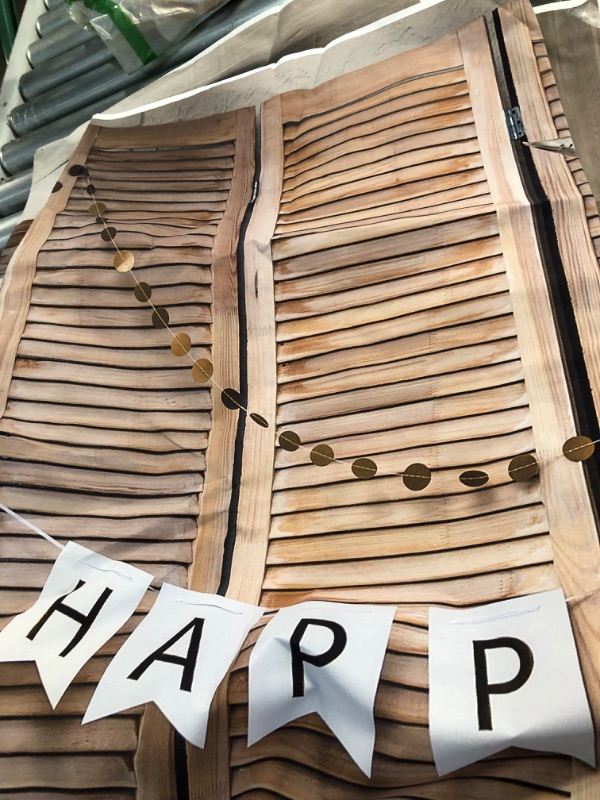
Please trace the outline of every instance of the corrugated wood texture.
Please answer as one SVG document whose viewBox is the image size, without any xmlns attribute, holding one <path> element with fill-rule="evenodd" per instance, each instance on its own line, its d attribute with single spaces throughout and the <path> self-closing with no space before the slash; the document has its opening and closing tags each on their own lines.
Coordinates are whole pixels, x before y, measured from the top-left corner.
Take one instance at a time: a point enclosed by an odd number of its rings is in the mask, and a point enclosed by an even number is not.
<svg viewBox="0 0 600 800">
<path fill-rule="evenodd" d="M 547 48 L 538 25 L 535 15 L 530 14 L 527 5 L 520 16 L 521 22 L 525 21 L 528 27 L 536 60 L 546 99 L 556 133 L 556 137 L 571 137 L 571 132 L 565 114 L 553 71 L 548 56 Z M 565 160 L 583 199 L 585 214 L 596 257 L 600 264 L 600 219 L 597 205 L 591 188 L 578 156 L 566 156 Z M 528 106 L 526 98 L 524 105 Z"/>
<path fill-rule="evenodd" d="M 113 269 L 114 246 L 100 237 L 102 226 L 89 211 L 88 179 L 69 175 L 71 165 L 85 164 L 108 223 L 116 228 L 117 247 L 135 254 L 137 279 L 151 284 L 153 303 L 168 308 L 172 331 L 191 335 L 194 357 L 211 359 L 219 384 L 238 388 L 239 349 L 236 252 L 241 221 L 251 194 L 254 152 L 254 111 L 245 110 L 198 123 L 116 131 L 90 127 L 49 203 L 26 236 L 10 266 L 2 295 L 3 384 L 6 406 L 0 422 L 0 499 L 62 541 L 71 539 L 111 557 L 132 563 L 171 583 L 215 590 L 220 578 L 223 541 L 226 534 L 237 415 L 213 400 L 210 384 L 198 386 L 192 378 L 190 360 L 173 356 L 169 332 L 151 326 L 152 309 L 134 298 L 132 278 Z M 98 789 L 113 800 L 175 796 L 172 731 L 154 708 L 144 708 L 81 728 L 81 717 L 109 658 L 140 619 L 139 614 L 86 665 L 54 713 L 50 708 L 33 665 L 0 664 L 0 786 L 14 797 L 98 797 Z M 0 520 L 0 616 L 2 624 L 32 603 L 44 583 L 57 551 L 4 514 Z M 148 610 L 154 597 L 148 594 L 139 611 Z"/>
<path fill-rule="evenodd" d="M 600 272 L 597 267 L 600 254 L 600 217 L 589 185 L 578 158 L 565 158 L 559 154 L 532 148 L 532 157 L 544 191 L 549 199 L 556 228 L 557 242 L 569 287 L 587 369 L 595 392 L 596 412 L 600 417 L 600 362 L 597 351 L 598 327 L 595 313 L 600 303 Z M 546 140 L 570 134 L 544 44 L 538 41 L 540 33 L 535 15 L 528 4 L 521 0 L 499 11 L 511 69 L 526 131 L 530 141 Z"/>
<path fill-rule="evenodd" d="M 599 563 L 597 532 L 582 468 L 560 457 L 563 441 L 577 431 L 532 216 L 508 139 L 483 21 L 431 45 L 307 91 L 292 92 L 267 103 L 263 110 L 263 163 L 283 165 L 262 175 L 263 202 L 246 250 L 249 350 L 257 358 L 254 380 L 263 382 L 266 418 L 276 418 L 276 432 L 294 431 L 303 444 L 296 452 L 253 446 L 244 456 L 237 541 L 229 594 L 274 609 L 309 598 L 399 605 L 376 701 L 377 739 L 372 780 L 366 779 L 315 715 L 298 720 L 247 749 L 247 650 L 237 662 L 229 686 L 230 796 L 244 798 L 529 798 L 586 797 L 568 759 L 511 751 L 437 782 L 427 732 L 427 608 L 431 605 L 471 605 L 563 586 L 569 594 L 586 590 Z M 576 624 L 589 690 L 596 691 L 598 629 L 585 603 Z M 539 480 L 513 484 L 506 469 L 514 454 L 535 452 L 543 462 Z M 409 490 L 398 475 L 420 461 L 434 471 L 430 485 L 417 493 Z M 349 467 L 357 457 L 372 457 L 379 470 L 375 478 L 358 481 Z M 310 463 L 311 448 L 328 444 L 342 462 L 320 467 Z M 490 480 L 482 489 L 463 486 L 458 477 L 468 468 L 484 469 Z"/>
<path fill-rule="evenodd" d="M 598 4 L 596 0 L 588 0 L 574 8 L 553 9 L 551 13 L 544 13 L 536 17 L 543 36 L 561 97 L 586 175 L 597 202 L 600 202 L 600 172 L 597 154 L 597 143 L 600 136 L 600 28 L 598 24 Z"/>
</svg>

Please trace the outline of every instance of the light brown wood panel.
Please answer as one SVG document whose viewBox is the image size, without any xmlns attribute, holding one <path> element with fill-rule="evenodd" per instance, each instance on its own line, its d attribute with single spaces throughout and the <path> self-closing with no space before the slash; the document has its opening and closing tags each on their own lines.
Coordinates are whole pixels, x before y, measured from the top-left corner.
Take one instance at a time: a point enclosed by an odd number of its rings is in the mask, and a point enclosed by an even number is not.
<svg viewBox="0 0 600 800">
<path fill-rule="evenodd" d="M 568 796 L 575 773 L 568 758 L 512 753 L 471 766 L 457 778 L 437 782 L 426 737 L 413 742 L 408 765 L 401 754 L 403 724 L 426 725 L 427 604 L 472 605 L 564 586 L 571 595 L 588 583 L 582 573 L 576 585 L 566 552 L 578 561 L 584 552 L 597 564 L 597 533 L 583 469 L 561 457 L 563 441 L 578 432 L 532 215 L 508 140 L 485 27 L 479 21 L 435 45 L 305 92 L 293 92 L 264 105 L 263 140 L 269 142 L 269 167 L 261 181 L 260 224 L 245 252 L 258 266 L 248 313 L 249 350 L 257 356 L 255 378 L 264 388 L 262 413 L 268 420 L 276 413 L 277 430 L 297 433 L 303 446 L 294 453 L 277 446 L 273 457 L 252 447 L 243 464 L 240 503 L 240 529 L 252 519 L 255 540 L 245 535 L 236 544 L 229 595 L 276 608 L 310 599 L 395 604 L 417 630 L 400 639 L 395 625 L 376 702 L 378 741 L 372 780 L 367 782 L 340 747 L 307 718 L 280 729 L 250 749 L 245 746 L 247 649 L 239 658 L 230 681 L 231 796 L 334 797 L 512 798 Z M 543 462 L 540 479 L 517 485 L 507 474 L 511 457 L 533 451 Z M 420 494 L 405 487 L 399 474 L 416 461 L 434 468 L 431 483 Z M 372 480 L 358 481 L 349 468 L 358 455 L 374 458 L 379 472 Z M 317 443 L 330 444 L 340 462 L 319 468 L 310 463 L 310 449 Z M 585 658 L 598 639 L 588 606 L 578 641 Z M 462 469 L 485 469 L 490 483 L 477 491 L 459 483 Z M 447 156 L 424 163 L 424 153 L 438 154 L 438 132 L 459 130 Z M 275 398 L 264 341 L 268 333 L 277 344 L 277 381 Z M 568 516 L 583 520 L 576 544 L 564 541 Z M 398 98 L 415 109 L 414 125 L 408 132 Z M 474 171 L 484 190 L 465 203 Z M 595 685 L 596 656 L 590 652 L 586 676 Z M 419 655 L 422 661 L 403 663 L 397 647 Z M 272 274 L 266 256 L 273 215 L 278 219 L 271 241 Z M 459 89 L 460 108 L 448 108 L 448 94 Z M 442 119 L 459 114 L 461 122 L 445 126 Z M 412 92 L 404 70 L 409 71 L 418 91 Z M 436 192 L 455 192 L 440 204 Z"/>
<path fill-rule="evenodd" d="M 92 540 L 81 538 L 80 544 L 106 556 L 126 561 L 149 562 L 145 568 L 148 572 L 153 570 L 152 562 L 158 563 L 165 561 L 171 563 L 175 562 L 184 565 L 189 563 L 191 555 L 191 542 L 149 542 L 139 541 L 124 543 L 99 540 Z M 14 536 L 4 535 L 0 540 L 0 553 L 3 558 L 16 558 L 20 555 L 23 559 L 32 558 L 41 559 L 41 555 L 36 548 L 37 541 L 31 536 Z M 49 552 L 47 560 L 51 562 L 53 553 Z"/>
<path fill-rule="evenodd" d="M 442 305 L 434 308 L 356 327 L 309 336 L 307 328 L 303 337 L 277 344 L 277 359 L 284 364 L 288 361 L 312 357 L 314 362 L 316 356 L 320 355 L 322 360 L 318 363 L 322 366 L 324 358 L 335 362 L 328 371 L 334 372 L 345 368 L 357 358 L 362 364 L 364 353 L 350 354 L 341 351 L 361 348 L 382 342 L 388 342 L 392 336 L 402 338 L 431 329 L 436 331 L 455 325 L 461 325 L 495 317 L 509 312 L 511 307 L 508 292 L 499 291 L 479 298 L 469 297 L 464 301 L 446 306 Z"/>
<path fill-rule="evenodd" d="M 125 756 L 114 756 L 83 754 L 79 755 L 54 755 L 7 756 L 1 760 L 6 776 L 3 780 L 5 789 L 18 789 L 35 788 L 42 785 L 50 789 L 59 788 L 79 790 L 85 789 L 92 790 L 99 786 L 106 788 L 134 788 L 135 778 Z"/>
<path fill-rule="evenodd" d="M 156 357 L 170 349 L 165 346 L 164 331 L 153 328 L 145 330 L 142 342 L 133 341 L 129 336 L 124 336 L 121 330 L 100 329 L 91 327 L 81 328 L 66 326 L 54 326 L 50 324 L 38 323 L 28 323 L 25 328 L 20 347 L 33 347 L 35 342 L 89 346 L 96 346 L 100 352 L 103 349 L 132 351 L 142 358 L 149 349 Z M 195 348 L 210 345 L 211 340 L 210 325 L 199 325 L 189 334 Z M 169 366 L 173 366 L 172 358 Z"/>
<path fill-rule="evenodd" d="M 92 404 L 97 407 L 138 409 L 142 411 L 157 411 L 167 407 L 175 411 L 188 411 L 207 410 L 211 408 L 211 398 L 206 394 L 183 389 L 169 392 L 148 390 L 144 392 L 126 391 L 119 388 L 92 386 L 66 382 L 62 383 L 45 381 L 37 381 L 33 387 L 30 381 L 13 379 L 10 391 L 10 399 L 25 401 L 30 397 L 33 388 L 39 402 L 57 403 L 68 397 L 70 405 L 83 405 Z"/>
<path fill-rule="evenodd" d="M 448 153 L 461 152 L 460 143 L 473 138 L 475 131 L 472 125 L 468 124 L 438 131 L 429 129 L 419 136 L 419 146 L 425 152 L 413 154 L 415 141 L 388 142 L 372 149 L 371 156 L 374 169 L 388 171 L 384 168 L 389 158 L 396 158 L 401 154 L 409 154 L 413 162 L 418 158 L 429 154 L 432 147 L 434 153 Z M 356 177 L 367 177 L 369 173 L 362 160 L 360 151 L 337 159 L 331 163 L 326 162 L 313 168 L 294 171 L 290 169 L 284 187 L 284 193 L 290 193 L 294 190 L 303 189 L 316 185 L 320 188 L 327 188 L 326 178 L 335 175 L 345 181 L 357 170 Z M 435 76 L 430 76 L 429 80 L 435 80 Z"/>
<path fill-rule="evenodd" d="M 560 586 L 552 561 L 545 564 L 472 577 L 445 580 L 440 582 L 424 581 L 417 584 L 402 584 L 394 583 L 381 586 L 353 587 L 351 593 L 353 602 L 398 605 L 399 609 L 413 610 L 412 623 L 419 617 L 422 625 L 427 620 L 427 613 L 419 613 L 413 604 L 419 604 L 427 596 L 426 609 L 431 605 L 454 605 L 458 603 L 481 604 L 516 596 L 554 589 Z M 348 586 L 330 589 L 306 589 L 262 592 L 261 603 L 267 607 L 277 609 L 281 607 L 310 600 L 320 600 L 336 602 L 348 602 L 350 592 Z"/>
<path fill-rule="evenodd" d="M 333 230 L 343 226 L 363 224 L 369 218 L 381 220 L 397 219 L 402 216 L 409 217 L 422 216 L 426 209 L 435 206 L 441 211 L 448 211 L 454 208 L 467 208 L 485 205 L 487 201 L 488 188 L 483 176 L 483 170 L 472 172 L 473 181 L 463 181 L 460 186 L 431 192 L 425 196 L 419 196 L 396 202 L 392 200 L 387 204 L 363 209 L 359 212 L 338 213 L 333 219 L 327 216 L 303 221 L 287 221 L 283 217 L 276 231 L 274 238 L 283 238 L 291 233 L 302 233 L 308 230 Z"/>
<path fill-rule="evenodd" d="M 380 343 L 360 346 L 344 353 L 344 364 L 340 366 L 337 354 L 329 353 L 295 361 L 281 363 L 278 373 L 280 385 L 294 380 L 294 386 L 288 387 L 282 386 L 281 392 L 286 392 L 286 399 L 292 398 L 295 386 L 305 385 L 330 388 L 328 393 L 336 389 L 338 379 L 342 389 L 366 367 L 378 366 L 383 372 L 391 362 L 397 362 L 406 359 L 408 376 L 415 377 L 412 366 L 424 365 L 432 360 L 428 357 L 446 350 L 448 359 L 452 359 L 452 351 L 464 343 L 466 329 L 454 315 L 449 318 L 446 314 L 442 320 L 447 324 L 439 329 L 412 333 L 408 331 L 404 336 L 394 337 L 395 330 L 389 331 L 392 337 Z M 481 301 L 478 309 L 471 309 L 480 318 L 470 322 L 468 330 L 474 342 L 480 343 L 498 340 L 515 334 L 514 322 L 510 313 L 510 305 L 505 296 L 498 299 Z"/>
<path fill-rule="evenodd" d="M 586 220 L 582 198 L 564 158 L 555 154 L 531 148 L 532 156 L 543 187 L 550 200 L 558 241 L 587 368 L 594 390 L 592 394 L 596 404 L 596 414 L 600 416 L 600 401 L 597 396 L 600 385 L 600 363 L 597 350 L 598 328 L 597 309 L 600 304 L 600 280 L 597 261 Z M 558 130 L 563 129 L 568 133 L 568 128 L 559 117 L 553 117 L 543 92 L 532 79 L 537 70 L 543 71 L 545 60 L 550 71 L 550 61 L 535 57 L 528 27 L 537 25 L 531 6 L 520 0 L 512 3 L 508 11 L 499 10 L 512 72 L 525 126 L 532 141 L 546 140 L 559 137 Z"/>
<path fill-rule="evenodd" d="M 106 203 L 108 221 L 117 228 L 116 243 L 135 252 L 137 279 L 151 284 L 154 303 L 169 309 L 171 329 L 191 335 L 194 357 L 211 359 L 217 384 L 239 388 L 237 270 L 236 253 L 242 218 L 250 198 L 253 175 L 254 111 L 245 109 L 205 122 L 145 129 L 107 130 L 91 127 L 66 168 L 48 205 L 15 255 L 0 297 L 0 339 L 4 345 L 0 381 L 0 464 L 2 501 L 62 541 L 71 539 L 152 573 L 156 584 L 218 586 L 231 489 L 230 468 L 239 416 L 224 408 L 210 385 L 198 386 L 191 377 L 192 361 L 173 356 L 169 331 L 152 328 L 152 308 L 134 299 L 132 277 L 113 269 L 114 246 L 100 238 L 102 227 L 88 211 L 92 199 Z M 139 709 L 82 727 L 80 719 L 107 662 L 141 619 L 138 613 L 89 662 L 53 713 L 34 669 L 6 667 L 0 701 L 2 791 L 62 791 L 87 800 L 101 789 L 131 789 L 130 797 L 170 799 L 176 794 L 173 731 L 157 711 Z M 1 625 L 33 603 L 49 572 L 57 551 L 4 514 L 0 520 Z M 88 178 L 69 174 L 72 164 L 86 164 L 95 188 L 94 199 L 87 193 Z M 157 595 L 148 593 L 139 609 L 147 612 Z"/>
<path fill-rule="evenodd" d="M 156 454 L 121 450 L 117 448 L 103 448 L 71 447 L 58 443 L 36 441 L 35 452 L 32 453 L 31 443 L 26 439 L 15 435 L 11 436 L 0 435 L 0 447 L 4 456 L 19 459 L 28 459 L 33 462 L 51 463 L 86 468 L 96 468 L 100 470 L 112 470 L 128 473 L 168 475 L 174 473 L 189 472 L 191 466 L 188 453 L 178 449 L 158 457 Z M 197 470 L 205 470 L 205 455 L 200 451 L 195 458 L 193 467 Z M 35 389 L 41 394 L 39 386 Z"/>
<path fill-rule="evenodd" d="M 394 294 L 414 294 L 432 289 L 441 281 L 445 283 L 448 278 L 456 284 L 495 274 L 503 270 L 501 258 L 497 257 L 484 260 L 480 260 L 455 267 L 447 268 L 452 270 L 451 274 L 437 270 L 421 275 L 406 277 L 381 283 L 368 283 L 358 289 L 351 289 L 345 292 L 335 291 L 309 298 L 297 299 L 278 303 L 277 314 L 277 322 L 316 315 L 359 306 L 368 303 L 382 303 Z"/>
<path fill-rule="evenodd" d="M 3 723 L 3 734 L 0 744 L 0 754 L 37 753 L 75 753 L 101 751 L 126 752 L 135 749 L 137 737 L 136 719 L 115 717 L 94 723 L 94 728 L 82 728 L 80 719 L 73 717 L 54 717 L 37 721 L 34 728 L 24 720 L 8 720 Z"/>
<path fill-rule="evenodd" d="M 346 534 L 311 536 L 301 538 L 279 539 L 270 543 L 267 564 L 317 563 L 321 565 L 338 559 L 341 547 L 347 559 L 360 558 L 364 552 L 368 552 L 375 548 L 381 556 L 403 555 L 438 552 L 451 547 L 458 548 L 501 540 L 505 541 L 509 538 L 542 533 L 546 529 L 543 507 L 539 504 L 524 507 L 517 507 L 487 515 L 484 526 L 478 518 L 445 521 L 423 527 L 405 525 L 396 528 L 355 531 Z"/>
</svg>

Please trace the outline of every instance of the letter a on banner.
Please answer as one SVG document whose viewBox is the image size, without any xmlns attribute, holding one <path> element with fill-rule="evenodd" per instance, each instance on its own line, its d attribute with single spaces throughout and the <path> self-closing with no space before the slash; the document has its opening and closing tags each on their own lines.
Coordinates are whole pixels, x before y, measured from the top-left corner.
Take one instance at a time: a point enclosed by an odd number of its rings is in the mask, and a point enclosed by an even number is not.
<svg viewBox="0 0 600 800">
<path fill-rule="evenodd" d="M 429 622 L 430 733 L 437 772 L 443 775 L 511 746 L 515 746 L 570 755 L 595 765 L 595 754 L 593 726 L 565 601 L 561 589 L 464 610 L 430 609 Z"/>
<path fill-rule="evenodd" d="M 152 579 L 151 575 L 124 563 L 107 558 L 70 541 L 58 557 L 37 601 L 29 610 L 15 617 L 0 634 L 0 661 L 35 661 L 51 705 L 55 708 L 68 686 L 84 664 L 118 631 L 136 609 Z"/>
<path fill-rule="evenodd" d="M 370 778 L 375 737 L 374 708 L 375 697 L 396 607 L 369 606 L 315 601 L 303 603 L 281 609 L 265 628 L 251 654 L 249 668 L 249 717 L 248 740 L 249 746 L 288 722 L 311 712 L 318 712 L 363 772 Z"/>
<path fill-rule="evenodd" d="M 200 593 L 164 584 L 152 609 L 124 644 L 106 670 L 84 716 L 84 724 L 153 700 L 182 736 L 198 747 L 204 747 L 210 706 L 215 693 L 253 625 L 262 617 L 263 609 L 215 595 Z"/>
</svg>

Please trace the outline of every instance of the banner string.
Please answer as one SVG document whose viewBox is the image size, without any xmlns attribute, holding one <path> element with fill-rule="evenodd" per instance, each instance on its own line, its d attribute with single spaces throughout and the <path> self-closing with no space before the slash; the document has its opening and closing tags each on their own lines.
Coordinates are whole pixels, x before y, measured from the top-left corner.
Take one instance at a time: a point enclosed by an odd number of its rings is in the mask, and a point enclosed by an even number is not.
<svg viewBox="0 0 600 800">
<path fill-rule="evenodd" d="M 0 509 L 43 538 L 56 547 L 62 550 L 65 546 L 38 527 L 4 504 L 0 502 Z M 565 598 L 566 604 L 577 604 L 582 602 L 599 593 L 600 593 L 600 586 L 599 586 L 583 594 L 570 596 Z M 212 604 L 206 603 L 193 603 L 192 601 L 180 600 L 176 602 L 197 605 L 205 605 L 209 606 Z M 88 565 L 104 572 L 108 572 L 112 571 L 93 565 Z M 159 588 L 151 584 L 148 588 L 149 591 L 158 591 Z M 169 576 L 177 567 L 176 565 L 166 576 L 163 580 L 163 584 Z M 230 610 L 230 613 L 235 614 L 241 613 Z"/>
<path fill-rule="evenodd" d="M 23 517 L 5 505 L 0 502 L 0 508 L 6 513 L 22 524 L 30 529 L 37 534 L 45 539 L 50 543 L 61 550 L 64 549 L 64 545 L 59 542 L 40 528 Z"/>
<path fill-rule="evenodd" d="M 584 594 L 575 596 L 570 596 L 566 598 L 565 597 L 567 604 L 577 604 L 582 602 L 599 593 L 600 593 L 600 586 Z"/>
</svg>

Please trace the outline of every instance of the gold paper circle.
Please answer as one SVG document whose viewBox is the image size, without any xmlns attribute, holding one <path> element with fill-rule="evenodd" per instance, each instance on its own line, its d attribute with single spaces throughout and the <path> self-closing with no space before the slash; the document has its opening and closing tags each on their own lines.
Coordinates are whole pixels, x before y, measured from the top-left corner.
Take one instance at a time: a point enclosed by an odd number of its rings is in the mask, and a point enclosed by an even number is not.
<svg viewBox="0 0 600 800">
<path fill-rule="evenodd" d="M 250 418 L 257 424 L 261 427 L 265 428 L 269 428 L 269 423 L 265 418 L 260 415 L 256 413 L 251 413 Z"/>
<path fill-rule="evenodd" d="M 425 465 L 418 463 L 408 465 L 403 474 L 403 481 L 406 487 L 412 491 L 418 491 L 426 488 L 429 484 L 431 480 L 431 470 Z"/>
<path fill-rule="evenodd" d="M 134 291 L 134 295 L 136 299 L 140 302 L 148 302 L 152 295 L 152 290 L 149 284 L 141 282 L 135 286 Z"/>
<path fill-rule="evenodd" d="M 116 228 L 112 227 L 107 227 L 102 230 L 100 234 L 102 239 L 107 242 L 112 242 L 116 236 L 117 232 Z"/>
<path fill-rule="evenodd" d="M 588 436 L 575 436 L 566 441 L 563 447 L 563 453 L 567 459 L 573 462 L 579 462 L 587 460 L 594 454 L 595 448 L 595 444 Z"/>
<path fill-rule="evenodd" d="M 539 466 L 536 458 L 531 454 L 521 454 L 513 458 L 510 462 L 508 468 L 509 477 L 516 482 L 525 482 L 530 480 L 539 474 Z"/>
<path fill-rule="evenodd" d="M 89 175 L 87 168 L 83 165 L 79 164 L 74 164 L 76 165 L 71 166 L 68 173 L 72 176 L 85 176 Z"/>
<path fill-rule="evenodd" d="M 301 445 L 301 440 L 298 434 L 292 431 L 284 431 L 279 435 L 278 442 L 280 447 L 284 450 L 291 452 L 297 451 Z"/>
<path fill-rule="evenodd" d="M 192 369 L 192 377 L 195 382 L 199 384 L 204 383 L 210 379 L 213 373 L 213 365 L 208 359 L 198 359 L 195 363 Z"/>
<path fill-rule="evenodd" d="M 101 202 L 94 202 L 89 206 L 88 211 L 91 215 L 95 217 L 103 215 L 107 208 L 105 204 Z"/>
<path fill-rule="evenodd" d="M 221 393 L 221 401 L 225 407 L 231 410 L 235 410 L 242 409 L 242 399 L 240 394 L 237 390 L 230 388 L 226 388 Z"/>
<path fill-rule="evenodd" d="M 473 488 L 478 488 L 484 486 L 489 480 L 489 475 L 483 471 L 477 470 L 469 470 L 462 473 L 459 478 L 460 482 L 464 485 Z"/>
<path fill-rule="evenodd" d="M 188 354 L 192 347 L 191 339 L 187 333 L 180 333 L 173 337 L 171 344 L 171 352 L 177 357 L 182 357 Z"/>
<path fill-rule="evenodd" d="M 368 458 L 359 458 L 354 461 L 352 465 L 352 471 L 355 476 L 361 479 L 369 479 L 375 476 L 377 472 L 377 466 L 374 461 Z"/>
<path fill-rule="evenodd" d="M 113 263 L 118 272 L 126 272 L 131 270 L 135 263 L 134 255 L 129 251 L 125 250 L 121 250 L 114 256 Z"/>
<path fill-rule="evenodd" d="M 312 463 L 318 466 L 327 466 L 334 460 L 334 451 L 329 445 L 323 444 L 322 445 L 318 445 L 311 450 L 310 457 Z"/>
<path fill-rule="evenodd" d="M 158 307 L 153 311 L 152 318 L 152 325 L 158 329 L 167 327 L 169 323 L 169 313 L 167 309 L 163 307 Z"/>
</svg>

